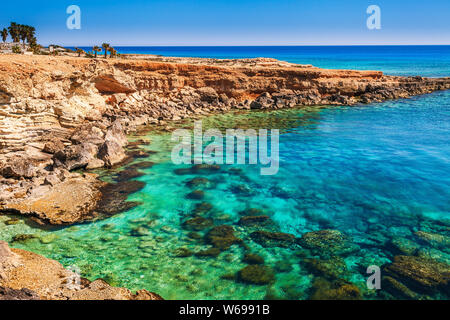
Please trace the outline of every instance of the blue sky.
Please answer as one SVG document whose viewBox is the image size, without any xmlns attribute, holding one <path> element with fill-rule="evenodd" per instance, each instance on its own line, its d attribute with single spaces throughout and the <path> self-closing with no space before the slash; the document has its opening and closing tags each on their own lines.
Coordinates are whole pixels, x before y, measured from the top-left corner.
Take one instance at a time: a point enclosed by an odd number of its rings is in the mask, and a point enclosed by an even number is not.
<svg viewBox="0 0 450 320">
<path fill-rule="evenodd" d="M 371 1 L 357 0 L 261 0 L 257 1 L 251 0 L 145 0 L 78 0 L 45 0 L 35 1 L 23 0 L 21 1 L 3 1 L 0 11 L 0 27 L 8 26 L 10 21 L 36 26 L 38 39 L 41 44 L 57 43 L 63 45 L 89 45 L 106 42 L 116 46 L 125 45 L 214 45 L 365 45 L 388 44 L 450 44 L 450 0 L 434 0 L 430 1 L 418 0 L 375 0 Z M 366 26 L 366 8 L 372 4 L 378 5 L 381 9 L 382 30 L 369 30 Z M 66 8 L 73 4 L 81 7 L 81 30 L 68 30 L 66 26 L 67 17 Z"/>
</svg>

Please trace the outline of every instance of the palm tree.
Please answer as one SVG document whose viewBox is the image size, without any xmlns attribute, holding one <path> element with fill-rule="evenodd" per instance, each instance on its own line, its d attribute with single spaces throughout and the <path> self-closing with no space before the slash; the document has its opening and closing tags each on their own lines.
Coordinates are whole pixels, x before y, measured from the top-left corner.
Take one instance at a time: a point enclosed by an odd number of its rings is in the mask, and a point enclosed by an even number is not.
<svg viewBox="0 0 450 320">
<path fill-rule="evenodd" d="M 102 50 L 100 47 L 96 46 L 94 46 L 93 49 L 95 57 L 96 59 L 97 57 L 98 52 L 101 52 Z"/>
<path fill-rule="evenodd" d="M 9 34 L 10 34 L 13 41 L 14 42 L 19 42 L 20 40 L 19 26 L 17 23 L 13 22 L 12 21 L 9 27 L 8 26 Z"/>
<path fill-rule="evenodd" d="M 2 39 L 4 43 L 6 42 L 8 35 L 8 31 L 5 27 L 1 32 Z"/>
<path fill-rule="evenodd" d="M 25 34 L 27 42 L 30 44 L 32 43 L 33 39 L 35 39 L 35 28 L 31 26 L 25 26 Z"/>
<path fill-rule="evenodd" d="M 25 46 L 25 42 L 27 38 L 28 27 L 24 25 L 19 25 L 19 32 L 20 40 L 24 41 L 23 42 L 23 46 Z"/>
<path fill-rule="evenodd" d="M 112 58 L 116 56 L 117 54 L 117 52 L 114 48 L 110 47 L 110 58 Z"/>
<path fill-rule="evenodd" d="M 105 54 L 105 59 L 107 59 L 107 55 L 108 51 L 110 48 L 110 44 L 106 43 L 103 43 L 102 46 L 103 50 L 104 48 Z"/>
<path fill-rule="evenodd" d="M 81 57 L 81 54 L 86 52 L 82 49 L 80 48 L 75 48 L 76 52 L 77 54 L 78 52 L 78 57 Z"/>
</svg>

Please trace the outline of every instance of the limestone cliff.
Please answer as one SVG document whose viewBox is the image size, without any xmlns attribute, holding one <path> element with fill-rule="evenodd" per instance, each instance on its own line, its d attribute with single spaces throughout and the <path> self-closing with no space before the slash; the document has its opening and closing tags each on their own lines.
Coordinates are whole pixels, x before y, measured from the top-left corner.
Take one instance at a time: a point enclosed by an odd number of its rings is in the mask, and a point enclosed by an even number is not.
<svg viewBox="0 0 450 320">
<path fill-rule="evenodd" d="M 123 132 L 133 129 L 136 125 L 155 123 L 233 109 L 272 109 L 321 104 L 338 105 L 350 105 L 402 98 L 450 88 L 450 78 L 430 79 L 419 77 L 392 77 L 377 71 L 326 70 L 307 65 L 297 65 L 270 59 L 219 60 L 190 58 L 94 59 L 67 57 L 0 55 L 0 211 L 30 214 L 49 223 L 64 224 L 87 219 L 100 198 L 93 191 L 101 187 L 87 177 L 81 179 L 69 171 L 86 168 L 90 169 L 115 166 L 127 157 L 123 149 L 127 142 Z M 82 203 L 61 206 L 65 199 L 56 195 L 76 189 L 91 193 L 92 197 L 82 197 Z M 84 208 L 82 212 L 75 212 L 67 206 Z M 51 209 L 46 203 L 50 200 L 55 204 Z"/>
</svg>

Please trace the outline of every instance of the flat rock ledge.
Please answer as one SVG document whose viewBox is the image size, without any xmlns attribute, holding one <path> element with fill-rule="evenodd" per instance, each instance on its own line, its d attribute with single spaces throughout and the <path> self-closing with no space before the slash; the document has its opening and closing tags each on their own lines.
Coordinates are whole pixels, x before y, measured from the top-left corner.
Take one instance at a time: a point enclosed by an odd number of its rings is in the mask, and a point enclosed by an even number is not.
<svg viewBox="0 0 450 320">
<path fill-rule="evenodd" d="M 96 175 L 86 173 L 82 175 L 73 174 L 64 181 L 53 186 L 48 184 L 37 187 L 33 189 L 31 194 L 25 197 L 12 200 L 4 205 L 0 206 L 0 211 L 14 213 L 31 216 L 35 218 L 40 222 L 56 225 L 65 225 L 87 220 L 93 218 L 95 208 L 102 195 L 99 189 L 106 183 L 97 180 Z"/>
<path fill-rule="evenodd" d="M 0 300 L 163 300 L 160 296 L 145 290 L 140 290 L 134 293 L 125 288 L 112 287 L 106 282 L 100 279 L 96 280 L 92 282 L 84 278 L 80 278 L 73 272 L 66 269 L 59 263 L 34 253 L 19 249 L 11 249 L 6 242 L 0 241 Z"/>
</svg>

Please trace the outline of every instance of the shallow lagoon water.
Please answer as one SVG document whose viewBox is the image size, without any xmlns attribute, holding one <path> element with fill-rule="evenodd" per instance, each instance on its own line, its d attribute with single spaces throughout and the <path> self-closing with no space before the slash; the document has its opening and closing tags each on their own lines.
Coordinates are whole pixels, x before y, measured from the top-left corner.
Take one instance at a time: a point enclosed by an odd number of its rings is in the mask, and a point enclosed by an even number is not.
<svg viewBox="0 0 450 320">
<path fill-rule="evenodd" d="M 167 299 L 261 299 L 265 298 L 308 299 L 315 275 L 301 262 L 305 257 L 300 248 L 264 248 L 248 236 L 254 230 L 237 225 L 242 210 L 253 208 L 259 209 L 276 223 L 273 229 L 300 237 L 307 232 L 328 229 L 338 230 L 350 237 L 357 250 L 343 257 L 347 271 L 340 276 L 359 287 L 364 299 L 376 299 L 381 297 L 365 287 L 368 265 L 382 265 L 391 261 L 396 252 L 389 244 L 397 239 L 415 244 L 420 256 L 428 256 L 450 264 L 450 247 L 424 243 L 413 233 L 423 231 L 450 236 L 450 92 L 439 92 L 427 96 L 356 107 L 311 107 L 269 112 L 235 112 L 203 118 L 204 128 L 273 128 L 280 129 L 280 170 L 276 176 L 261 176 L 258 165 L 222 165 L 220 171 L 214 173 L 178 175 L 173 170 L 186 167 L 172 164 L 170 154 L 173 144 L 170 133 L 149 132 L 143 136 L 136 135 L 129 139 L 145 138 L 153 142 L 142 148 L 158 152 L 138 161 L 153 161 L 156 165 L 143 171 L 145 175 L 136 179 L 145 182 L 145 188 L 129 197 L 129 201 L 140 201 L 141 205 L 105 220 L 49 231 L 34 229 L 23 223 L 7 226 L 2 224 L 8 217 L 0 217 L 0 238 L 10 241 L 15 234 L 36 234 L 39 238 L 20 243 L 14 241 L 11 246 L 27 249 L 59 261 L 65 266 L 78 266 L 83 277 L 91 279 L 103 278 L 112 284 L 136 290 L 144 288 L 156 292 Z M 215 258 L 177 257 L 175 251 L 182 247 L 196 253 L 211 246 L 189 236 L 190 230 L 184 229 L 183 222 L 191 217 L 195 206 L 201 202 L 209 202 L 214 208 L 204 216 L 213 219 L 216 225 L 232 225 L 249 250 L 263 257 L 266 265 L 275 270 L 276 281 L 269 285 L 253 285 L 221 278 L 236 273 L 247 265 L 242 260 L 245 250 L 236 244 Z M 199 176 L 210 179 L 209 185 L 202 189 L 206 197 L 200 201 L 185 198 L 193 189 L 186 186 L 186 182 Z M 111 180 L 113 172 L 101 172 L 104 180 Z M 181 123 L 179 127 L 190 127 L 192 123 Z M 198 232 L 203 235 L 207 230 Z"/>
</svg>

